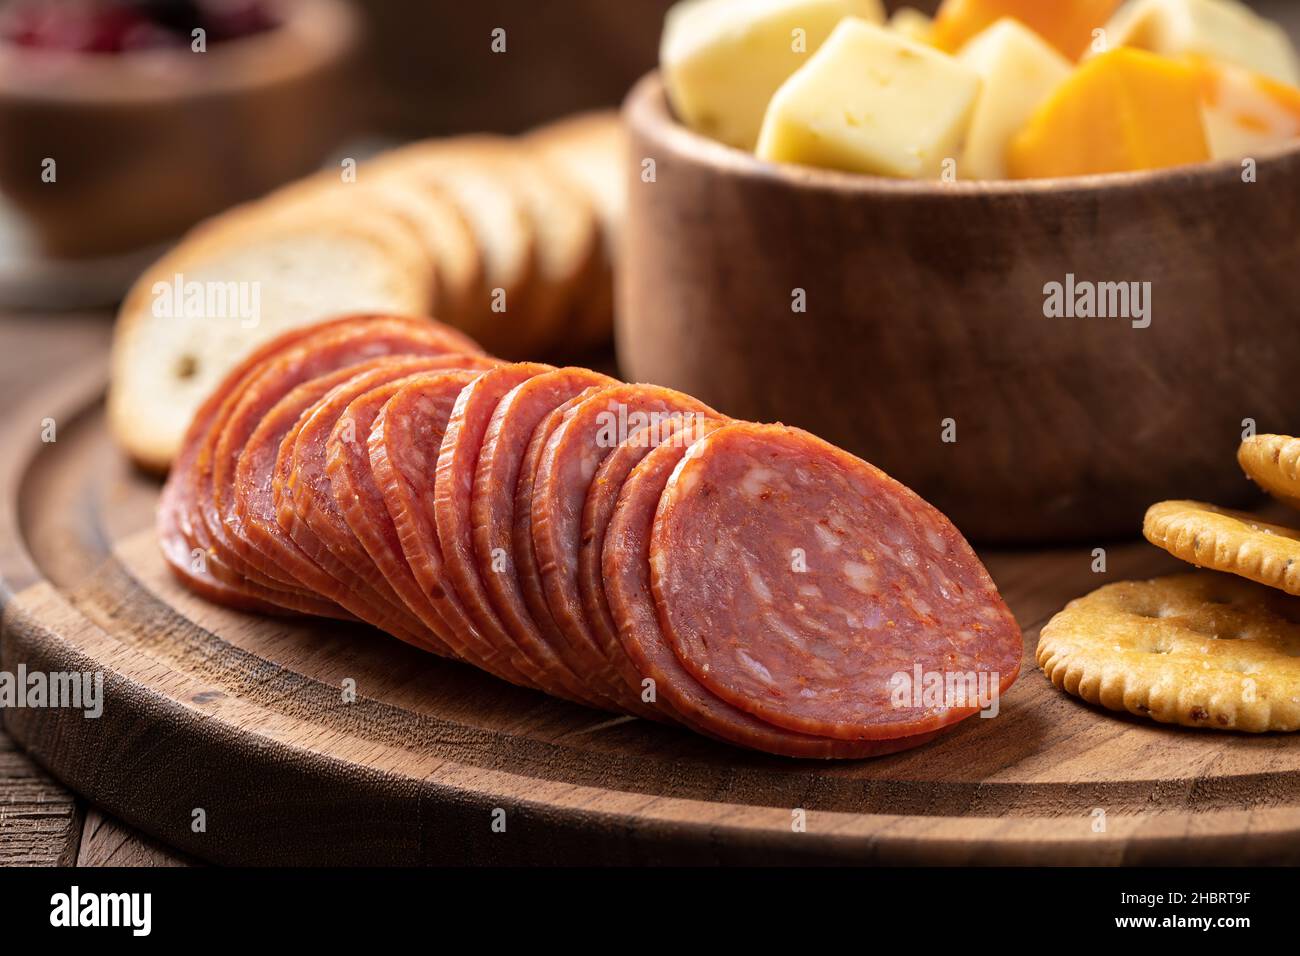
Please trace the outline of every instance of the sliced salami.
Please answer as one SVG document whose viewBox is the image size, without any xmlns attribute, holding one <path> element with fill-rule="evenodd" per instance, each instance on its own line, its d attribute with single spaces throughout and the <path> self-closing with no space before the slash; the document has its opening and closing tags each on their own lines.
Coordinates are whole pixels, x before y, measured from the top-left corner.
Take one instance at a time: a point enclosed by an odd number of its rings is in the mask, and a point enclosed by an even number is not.
<svg viewBox="0 0 1300 956">
<path fill-rule="evenodd" d="M 668 442 L 650 452 L 631 472 L 621 491 L 607 532 L 602 559 L 604 584 L 617 635 L 640 687 L 647 686 L 657 700 L 668 707 L 678 720 L 699 732 L 733 744 L 787 756 L 822 759 L 877 757 L 922 745 L 935 735 L 925 734 L 888 741 L 849 741 L 798 733 L 780 728 L 726 702 L 702 685 L 683 667 L 660 628 L 650 580 L 650 542 L 659 501 L 671 475 L 688 450 L 678 443 Z M 698 593 L 700 582 L 692 582 L 693 593 Z"/>
<path fill-rule="evenodd" d="M 487 593 L 496 615 L 515 643 L 541 674 L 552 675 L 579 696 L 590 696 L 563 643 L 542 632 L 528 610 L 520 588 L 513 542 L 515 491 L 530 439 L 540 422 L 554 409 L 587 390 L 615 384 L 609 377 L 584 369 L 567 368 L 544 372 L 520 382 L 500 399 L 490 417 L 476 466 L 470 512 L 477 576 Z"/>
<path fill-rule="evenodd" d="M 334 591 L 344 595 L 362 586 L 380 597 L 369 608 L 365 620 L 397 636 L 450 656 L 450 652 L 422 623 L 393 590 L 358 541 L 337 507 L 326 469 L 327 444 L 350 403 L 372 389 L 433 369 L 445 369 L 446 357 L 395 356 L 336 386 L 304 413 L 282 441 L 275 464 L 273 492 L 278 522 L 293 542 L 335 578 Z"/>
<path fill-rule="evenodd" d="M 247 552 L 249 541 L 243 536 L 236 507 L 238 465 L 249 439 L 269 410 L 298 384 L 369 358 L 405 352 L 432 355 L 461 354 L 449 352 L 449 346 L 468 341 L 432 323 L 406 319 L 363 317 L 344 322 L 327 324 L 321 334 L 300 341 L 263 361 L 228 397 L 200 449 L 194 476 L 198 514 L 191 524 L 196 541 L 216 558 L 216 574 L 225 574 L 228 582 L 241 589 L 261 589 L 267 600 L 293 610 L 339 616 L 338 604 L 306 589 L 285 569 L 275 564 L 267 571 L 240 556 L 241 545 Z"/>
<path fill-rule="evenodd" d="M 274 502 L 273 483 L 276 459 L 283 439 L 295 426 L 302 414 L 336 386 L 363 372 L 391 361 L 387 356 L 338 369 L 295 387 L 268 411 L 250 437 L 238 462 L 233 488 L 235 520 L 226 524 L 233 546 L 244 560 L 267 575 L 288 574 L 293 581 L 321 595 L 337 589 L 337 580 L 299 548 L 283 530 L 278 521 Z M 380 600 L 378 594 L 369 589 L 359 589 L 351 595 L 355 600 L 368 603 Z"/>
<path fill-rule="evenodd" d="M 356 315 L 289 333 L 258 351 L 231 373 L 195 416 L 161 498 L 157 522 L 164 556 L 180 578 L 205 597 L 242 609 L 360 619 L 429 651 L 462 660 L 516 684 L 588 705 L 677 724 L 725 742 L 795 758 L 871 758 L 916 747 L 997 701 L 1019 675 L 1022 635 L 977 556 L 943 515 L 871 465 L 798 429 L 730 421 L 690 396 L 655 386 L 623 384 L 590 370 L 496 361 L 458 334 L 421 320 Z"/>
<path fill-rule="evenodd" d="M 545 416 L 534 430 L 521 463 L 515 491 L 514 518 L 511 554 L 519 588 L 530 617 L 549 643 L 571 657 L 575 656 L 567 641 L 556 625 L 547 604 L 540 571 L 534 551 L 532 533 L 532 501 L 537 468 L 550 437 L 569 412 L 583 401 L 607 387 L 602 385 L 590 388 L 557 407 Z"/>
<path fill-rule="evenodd" d="M 400 379 L 370 390 L 349 405 L 335 426 L 326 448 L 327 475 L 339 512 L 386 581 L 412 612 L 439 637 L 449 656 L 458 656 L 454 651 L 457 641 L 437 608 L 420 587 L 407 561 L 397 532 L 371 468 L 368 442 L 376 417 L 391 398 L 407 385 L 418 386 L 431 401 L 436 401 L 450 411 L 459 392 L 480 373 L 469 369 L 428 373 L 409 379 Z"/>
<path fill-rule="evenodd" d="M 721 424 L 720 420 L 691 418 L 668 423 L 667 430 L 643 428 L 632 434 L 602 461 L 589 487 L 583 509 L 578 559 L 578 586 L 587 623 L 604 657 L 629 688 L 636 688 L 639 700 L 645 689 L 640 686 L 642 679 L 621 646 L 605 593 L 602 565 L 602 556 L 607 530 L 624 483 L 634 468 L 655 448 L 664 443 L 675 442 L 687 447 Z M 662 699 L 657 704 L 662 713 L 672 711 Z"/>
<path fill-rule="evenodd" d="M 980 697 L 1003 693 L 1018 676 L 1023 636 L 980 561 L 946 517 L 875 467 L 799 429 L 742 423 L 729 425 L 708 435 L 677 465 L 658 505 L 650 551 L 653 593 L 665 639 L 687 671 L 718 697 L 758 718 L 791 731 L 846 740 L 890 739 L 936 731 L 978 712 Z M 937 680 L 958 696 L 921 694 Z"/>
<path fill-rule="evenodd" d="M 386 404 L 377 417 L 368 442 L 372 469 L 411 570 L 425 595 L 435 604 L 458 643 L 454 648 L 463 659 L 513 682 L 563 696 L 563 688 L 540 684 L 526 674 L 528 663 L 510 644 L 503 631 L 481 629 L 461 593 L 448 574 L 444 555 L 450 550 L 440 538 L 437 517 L 437 483 L 441 450 L 446 446 L 449 424 L 470 393 L 485 379 L 502 371 L 496 368 L 474 379 L 458 396 L 454 406 L 448 407 L 438 389 L 429 394 L 421 385 L 401 390 Z M 472 481 L 472 462 L 467 465 L 470 475 L 462 480 Z"/>
<path fill-rule="evenodd" d="M 555 371 L 552 366 L 527 363 L 502 366 L 483 375 L 462 392 L 448 424 L 438 459 L 434 498 L 434 513 L 447 575 L 482 634 L 530 678 L 533 683 L 552 694 L 595 706 L 608 707 L 608 701 L 590 693 L 572 672 L 537 653 L 539 648 L 522 645 L 496 612 L 475 552 L 472 505 L 478 461 L 497 406 L 513 389 L 535 377 Z M 498 573 L 513 576 L 513 562 L 507 562 Z"/>
<path fill-rule="evenodd" d="M 203 510 L 212 493 L 213 454 L 224 419 L 265 365 L 296 348 L 304 355 L 339 336 L 354 339 L 361 328 L 375 330 L 381 336 L 399 330 L 407 334 L 413 327 L 437 334 L 442 341 L 461 342 L 459 334 L 444 337 L 439 326 L 414 320 L 372 316 L 347 316 L 308 327 L 292 330 L 265 344 L 236 366 L 200 408 L 190 426 L 163 491 L 157 515 L 160 544 L 169 566 L 177 576 L 208 599 L 238 608 L 273 613 L 284 610 L 333 616 L 347 616 L 329 601 L 286 588 L 262 585 L 229 565 L 209 533 Z M 467 350 L 477 351 L 471 342 Z"/>
<path fill-rule="evenodd" d="M 406 353 L 425 356 L 478 353 L 477 347 L 461 335 L 431 323 L 406 320 L 380 319 L 342 326 L 330 341 L 319 340 L 288 350 L 270 362 L 246 383 L 216 429 L 211 461 L 211 493 L 200 499 L 206 532 L 223 555 L 233 553 L 233 567 L 252 580 L 297 589 L 301 587 L 289 574 L 278 570 L 278 577 L 269 577 L 238 557 L 227 528 L 238 521 L 235 505 L 235 474 L 248 440 L 264 416 L 287 392 L 301 383 L 345 365 L 384 355 Z"/>
<path fill-rule="evenodd" d="M 639 706 L 640 698 L 615 671 L 588 624 L 577 579 L 583 507 L 596 472 L 602 461 L 632 434 L 648 426 L 648 437 L 658 445 L 660 436 L 671 433 L 674 424 L 717 416 L 708 406 L 684 394 L 655 386 L 618 384 L 591 395 L 567 411 L 547 440 L 535 470 L 531 500 L 531 532 L 533 549 L 550 619 L 565 641 L 577 668 L 589 685 L 631 707 Z"/>
</svg>

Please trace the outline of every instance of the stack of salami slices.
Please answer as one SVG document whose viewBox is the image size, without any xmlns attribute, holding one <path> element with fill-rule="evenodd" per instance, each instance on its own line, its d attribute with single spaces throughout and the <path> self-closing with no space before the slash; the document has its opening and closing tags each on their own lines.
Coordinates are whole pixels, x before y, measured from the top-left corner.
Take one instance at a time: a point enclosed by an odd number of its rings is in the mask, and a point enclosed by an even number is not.
<svg viewBox="0 0 1300 956">
<path fill-rule="evenodd" d="M 734 744 L 794 757 L 861 758 L 915 747 L 980 709 L 978 702 L 900 692 L 900 675 L 987 675 L 996 694 L 1015 681 L 1022 656 L 1021 634 L 981 563 L 947 518 L 864 461 L 797 429 L 733 421 L 685 394 L 654 386 L 625 384 L 587 369 L 495 361 L 459 332 L 426 320 L 364 315 L 294 330 L 266 344 L 230 373 L 195 416 L 161 498 L 157 527 L 168 563 L 189 586 L 212 600 L 245 610 L 362 620 L 427 651 L 472 664 L 508 681 L 586 705 L 681 725 Z"/>
</svg>

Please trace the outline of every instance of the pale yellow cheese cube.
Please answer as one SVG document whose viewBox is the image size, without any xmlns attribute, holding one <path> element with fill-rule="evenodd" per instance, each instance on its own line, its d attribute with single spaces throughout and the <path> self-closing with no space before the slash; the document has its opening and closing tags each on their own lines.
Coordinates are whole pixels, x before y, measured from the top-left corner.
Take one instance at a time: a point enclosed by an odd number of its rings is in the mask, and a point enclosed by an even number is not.
<svg viewBox="0 0 1300 956">
<path fill-rule="evenodd" d="M 1294 85 L 1300 85 L 1300 62 L 1295 47 L 1282 27 L 1262 17 L 1237 0 L 1130 0 L 1115 16 L 1105 29 L 1105 42 L 1108 47 L 1131 46 L 1168 56 L 1194 55 L 1225 61 Z"/>
<path fill-rule="evenodd" d="M 840 23 L 820 50 L 775 93 L 765 118 L 756 153 L 764 159 L 902 178 L 934 178 L 941 173 L 945 159 L 955 162 L 982 84 L 978 73 L 949 56 L 905 38 L 892 31 L 850 18 Z"/>
<path fill-rule="evenodd" d="M 882 0 L 685 0 L 669 10 L 661 42 L 660 65 L 669 99 L 679 119 L 691 128 L 720 141 L 747 150 L 753 150 L 770 97 L 789 76 L 808 61 L 843 17 L 854 16 L 882 23 L 884 19 Z"/>
<path fill-rule="evenodd" d="M 1200 82 L 1205 127 L 1212 159 L 1238 159 L 1257 155 L 1261 151 L 1300 139 L 1300 89 L 1236 66 L 1200 58 L 1189 58 Z"/>
<path fill-rule="evenodd" d="M 960 177 L 975 179 L 1007 179 L 1007 151 L 1011 142 L 1055 88 L 1070 76 L 1073 66 L 1058 50 L 1015 19 L 1003 18 L 973 38 L 958 54 L 958 60 L 978 73 L 983 80 L 983 88 L 974 111 L 957 172 Z"/>
<path fill-rule="evenodd" d="M 908 7 L 901 7 L 890 18 L 887 24 L 889 28 L 918 43 L 928 44 L 933 30 L 933 18 L 914 8 Z"/>
</svg>

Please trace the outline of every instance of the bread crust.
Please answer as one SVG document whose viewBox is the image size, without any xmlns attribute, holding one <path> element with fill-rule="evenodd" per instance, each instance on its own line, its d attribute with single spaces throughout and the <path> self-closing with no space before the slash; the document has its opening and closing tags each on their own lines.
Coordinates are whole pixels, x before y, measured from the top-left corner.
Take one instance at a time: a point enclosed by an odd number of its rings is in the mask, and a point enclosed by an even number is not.
<svg viewBox="0 0 1300 956">
<path fill-rule="evenodd" d="M 246 354 L 280 331 L 333 316 L 333 310 L 287 316 L 262 315 L 254 329 L 216 328 L 211 317 L 182 320 L 154 315 L 158 284 L 174 284 L 175 277 L 215 270 L 220 275 L 222 256 L 247 257 L 260 244 L 270 248 L 291 248 L 294 242 L 320 243 L 335 240 L 354 254 L 367 247 L 375 252 L 368 265 L 382 271 L 380 299 L 371 305 L 376 311 L 427 316 L 433 305 L 436 280 L 425 249 L 416 231 L 399 217 L 378 207 L 347 210 L 284 208 L 254 202 L 199 225 L 186 239 L 147 270 L 130 289 L 119 311 L 110 360 L 111 382 L 108 398 L 108 423 L 113 436 L 137 464 L 151 472 L 166 472 L 179 447 L 187 421 L 203 397 L 200 385 L 217 381 Z M 177 321 L 193 322 L 189 330 L 177 333 Z M 196 357 L 200 368 L 197 379 L 191 365 Z M 229 275 L 229 281 L 247 280 L 247 276 Z M 342 303 L 337 312 L 355 311 Z"/>
</svg>

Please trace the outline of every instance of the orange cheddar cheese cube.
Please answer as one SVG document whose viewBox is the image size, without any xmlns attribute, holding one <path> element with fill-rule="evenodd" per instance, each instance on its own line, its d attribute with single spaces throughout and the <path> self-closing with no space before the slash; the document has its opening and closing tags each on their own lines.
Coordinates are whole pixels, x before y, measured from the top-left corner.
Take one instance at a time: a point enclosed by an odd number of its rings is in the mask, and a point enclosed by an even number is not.
<svg viewBox="0 0 1300 956">
<path fill-rule="evenodd" d="M 1163 168 L 1208 160 L 1210 155 L 1201 104 L 1201 85 L 1196 72 L 1189 64 L 1131 48 L 1119 48 L 1087 61 L 1053 92 L 1011 144 L 1007 159 L 1011 179 L 1060 177 Z"/>
<path fill-rule="evenodd" d="M 1071 60 L 1076 60 L 1087 51 L 1094 38 L 1094 31 L 1103 29 L 1120 4 L 1120 0 L 944 0 L 936 16 L 930 40 L 936 47 L 954 54 L 969 40 L 1003 17 L 1015 18 L 1031 28 Z"/>
</svg>

